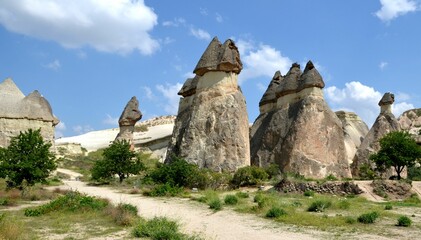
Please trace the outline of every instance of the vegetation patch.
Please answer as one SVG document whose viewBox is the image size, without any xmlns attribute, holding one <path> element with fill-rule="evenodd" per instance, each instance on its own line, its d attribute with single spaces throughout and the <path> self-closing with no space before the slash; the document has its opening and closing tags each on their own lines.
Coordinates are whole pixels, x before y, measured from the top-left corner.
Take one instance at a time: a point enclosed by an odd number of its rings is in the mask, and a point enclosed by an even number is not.
<svg viewBox="0 0 421 240">
<path fill-rule="evenodd" d="M 176 222 L 163 217 L 156 217 L 148 221 L 142 220 L 138 222 L 133 231 L 133 237 L 143 238 L 147 237 L 153 240 L 173 240 L 171 239 L 177 240 L 200 239 L 197 237 L 188 236 L 179 232 L 179 224 Z"/>
<path fill-rule="evenodd" d="M 407 227 L 411 226 L 412 222 L 412 221 L 409 217 L 405 216 L 400 216 L 398 219 L 397 226 Z"/>
<path fill-rule="evenodd" d="M 238 203 L 238 198 L 234 195 L 228 194 L 230 195 L 226 195 L 224 198 L 224 203 L 228 205 L 234 205 Z"/>
<path fill-rule="evenodd" d="M 362 214 L 357 218 L 358 222 L 366 224 L 370 224 L 374 223 L 379 216 L 379 213 L 375 211 L 372 212 L 363 214 Z"/>
<path fill-rule="evenodd" d="M 328 208 L 330 207 L 332 203 L 330 201 L 326 200 L 317 200 L 313 202 L 312 202 L 310 206 L 308 207 L 307 211 L 312 212 L 323 212 Z"/>
<path fill-rule="evenodd" d="M 287 215 L 287 212 L 281 208 L 277 207 L 273 206 L 275 207 L 270 208 L 266 214 L 265 216 L 268 218 L 277 218 L 284 215 Z"/>
</svg>

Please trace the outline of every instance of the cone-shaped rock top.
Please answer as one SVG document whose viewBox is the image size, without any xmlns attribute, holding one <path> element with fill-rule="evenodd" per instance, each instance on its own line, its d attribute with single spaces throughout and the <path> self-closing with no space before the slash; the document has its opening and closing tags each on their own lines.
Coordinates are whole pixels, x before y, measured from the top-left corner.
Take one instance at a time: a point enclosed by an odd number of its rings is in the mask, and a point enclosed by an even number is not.
<svg viewBox="0 0 421 240">
<path fill-rule="evenodd" d="M 324 88 L 325 84 L 320 74 L 312 62 L 308 61 L 304 70 L 304 72 L 301 72 L 299 64 L 293 63 L 290 69 L 286 75 L 284 79 L 279 86 L 276 92 L 277 97 L 285 96 L 292 93 L 296 93 L 306 88 L 318 87 L 319 88 Z"/>
<path fill-rule="evenodd" d="M 198 81 L 200 77 L 196 75 L 194 78 L 188 78 L 184 84 L 181 89 L 178 93 L 178 95 L 185 97 L 191 96 L 195 94 L 196 93 L 196 89 Z"/>
<path fill-rule="evenodd" d="M 136 122 L 140 120 L 142 116 L 142 114 L 139 109 L 139 103 L 136 97 L 134 95 L 129 101 L 123 111 L 119 119 L 119 126 L 134 126 Z"/>
<path fill-rule="evenodd" d="M 276 102 L 277 98 L 276 97 L 276 90 L 283 79 L 283 76 L 282 76 L 280 71 L 276 71 L 267 89 L 259 103 L 259 106 L 261 106 L 268 103 L 275 102 Z"/>
<path fill-rule="evenodd" d="M 394 103 L 394 94 L 393 94 L 389 92 L 388 92 L 384 94 L 382 98 L 379 102 L 378 104 L 379 106 L 390 105 Z"/>
<path fill-rule="evenodd" d="M 235 44 L 231 39 L 226 40 L 223 45 L 215 36 L 201 57 L 193 72 L 199 76 L 203 76 L 206 72 L 213 71 L 233 72 L 239 74 L 242 69 L 242 63 L 240 59 L 240 55 L 238 49 Z"/>
</svg>

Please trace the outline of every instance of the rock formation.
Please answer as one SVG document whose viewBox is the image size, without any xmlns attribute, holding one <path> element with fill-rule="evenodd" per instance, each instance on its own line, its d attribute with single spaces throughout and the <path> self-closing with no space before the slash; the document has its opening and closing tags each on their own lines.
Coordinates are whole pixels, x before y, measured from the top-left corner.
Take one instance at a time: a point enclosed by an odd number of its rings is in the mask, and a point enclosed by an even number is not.
<svg viewBox="0 0 421 240">
<path fill-rule="evenodd" d="M 407 131 L 412 135 L 419 145 L 421 145 L 421 109 L 419 108 L 417 109 L 413 109 L 405 111 L 398 119 L 401 129 Z"/>
<path fill-rule="evenodd" d="M 182 96 L 180 100 L 178 113 L 171 141 L 168 150 L 166 162 L 170 162 L 173 155 L 181 157 L 192 163 L 196 164 L 202 168 L 207 168 L 217 171 L 234 171 L 239 168 L 250 164 L 249 145 L 249 130 L 246 106 L 244 97 L 237 83 L 237 78 L 242 68 L 242 65 L 237 47 L 232 40 L 227 40 L 223 44 L 215 37 L 206 49 L 194 70 L 196 77 L 187 80 L 178 94 Z"/>
<path fill-rule="evenodd" d="M 306 66 L 304 72 L 301 72 L 299 64 L 294 63 L 284 78 L 276 74 L 262 100 L 260 107 L 260 114 L 253 125 L 251 131 L 251 160 L 253 165 L 266 166 L 272 163 L 278 164 L 283 172 L 293 172 L 301 174 L 307 177 L 318 178 L 323 178 L 330 174 L 339 177 L 351 177 L 345 147 L 341 121 L 330 109 L 325 102 L 322 90 L 324 83 L 322 78 L 310 60 Z M 278 85 L 275 94 L 277 99 L 276 106 L 265 100 L 273 98 L 271 85 Z"/>
<path fill-rule="evenodd" d="M 347 153 L 348 164 L 352 164 L 353 159 L 355 154 L 364 138 L 367 134 L 369 130 L 365 122 L 356 114 L 352 112 L 338 111 L 337 110 L 336 114 L 342 123 L 342 127 L 344 135 L 345 144 L 345 148 Z"/>
<path fill-rule="evenodd" d="M 24 95 L 10 78 L 0 83 L 0 146 L 4 147 L 9 145 L 11 137 L 19 135 L 19 133 L 30 129 L 41 129 L 41 134 L 45 141 L 49 141 L 54 145 L 54 128 L 60 121 L 53 115 L 51 107 L 48 101 L 36 90 L 28 95 Z"/>
<path fill-rule="evenodd" d="M 129 101 L 125 107 L 119 119 L 119 125 L 120 131 L 117 136 L 115 140 L 116 141 L 126 140 L 127 141 L 131 144 L 133 150 L 134 148 L 133 133 L 136 122 L 140 120 L 142 116 L 142 114 L 139 109 L 139 103 L 135 96 L 133 96 Z"/>
<path fill-rule="evenodd" d="M 373 164 L 369 161 L 369 156 L 374 153 L 380 150 L 380 146 L 379 141 L 383 136 L 390 132 L 400 130 L 400 126 L 399 123 L 393 114 L 391 110 L 394 102 L 394 95 L 390 93 L 385 93 L 381 100 L 379 102 L 380 109 L 380 113 L 375 122 L 366 136 L 362 142 L 355 155 L 351 167 L 353 177 L 360 176 L 360 168 L 363 164 L 367 164 L 373 168 Z"/>
</svg>

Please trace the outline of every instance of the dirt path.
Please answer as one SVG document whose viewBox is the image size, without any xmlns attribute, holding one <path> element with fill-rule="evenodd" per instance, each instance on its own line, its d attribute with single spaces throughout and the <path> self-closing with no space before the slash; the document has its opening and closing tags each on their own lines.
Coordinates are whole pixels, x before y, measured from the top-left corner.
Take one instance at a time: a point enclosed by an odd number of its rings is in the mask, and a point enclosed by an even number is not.
<svg viewBox="0 0 421 240">
<path fill-rule="evenodd" d="M 288 239 L 293 239 L 297 240 L 304 239 L 326 239 L 326 233 L 301 229 L 260 218 L 254 215 L 242 214 L 227 209 L 215 213 L 202 204 L 192 202 L 187 199 L 165 199 L 149 198 L 137 195 L 132 195 L 118 192 L 109 188 L 89 186 L 82 182 L 78 181 L 64 181 L 65 184 L 59 188 L 76 190 L 82 193 L 109 199 L 113 204 L 123 203 L 127 203 L 137 206 L 140 215 L 147 218 L 152 218 L 155 216 L 166 216 L 181 223 L 183 232 L 192 234 L 196 233 L 209 239 L 240 239 L 244 240 L 249 239 L 255 240 Z"/>
<path fill-rule="evenodd" d="M 371 186 L 372 180 L 369 180 L 365 181 L 355 181 L 356 184 L 365 192 L 360 195 L 370 201 L 377 202 L 384 202 L 384 199 L 381 197 L 373 193 L 373 187 Z"/>
<path fill-rule="evenodd" d="M 412 190 L 416 193 L 421 197 L 421 181 L 413 181 L 412 184 Z"/>
</svg>

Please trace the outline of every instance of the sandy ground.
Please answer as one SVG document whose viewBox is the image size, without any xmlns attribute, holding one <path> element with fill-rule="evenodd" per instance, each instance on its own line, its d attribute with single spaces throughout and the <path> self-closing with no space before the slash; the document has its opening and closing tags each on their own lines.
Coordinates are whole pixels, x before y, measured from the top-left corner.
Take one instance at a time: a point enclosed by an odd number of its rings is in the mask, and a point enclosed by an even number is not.
<svg viewBox="0 0 421 240">
<path fill-rule="evenodd" d="M 183 232 L 191 234 L 197 234 L 208 239 L 240 239 L 244 240 L 249 239 L 253 240 L 290 239 L 300 240 L 303 239 L 326 239 L 326 233 L 315 231 L 305 230 L 285 225 L 251 215 L 247 214 L 241 214 L 227 209 L 217 212 L 212 211 L 202 204 L 192 202 L 187 199 L 176 199 L 172 198 L 170 202 L 168 199 L 150 198 L 137 195 L 132 195 L 118 192 L 112 189 L 101 187 L 88 186 L 84 183 L 79 181 L 64 181 L 65 184 L 59 188 L 76 190 L 82 193 L 109 199 L 113 204 L 124 203 L 128 203 L 136 206 L 139 210 L 139 215 L 146 218 L 152 218 L 156 216 L 165 216 L 175 220 L 181 223 Z"/>
<path fill-rule="evenodd" d="M 384 202 L 384 199 L 381 197 L 373 193 L 373 187 L 371 186 L 372 180 L 369 180 L 365 181 L 355 181 L 355 183 L 365 192 L 360 195 L 370 201 L 377 202 Z"/>
</svg>

